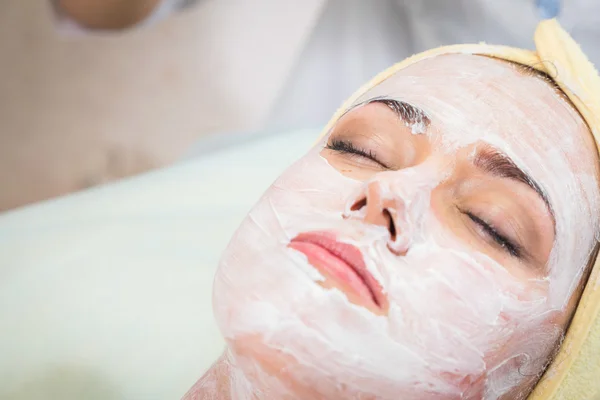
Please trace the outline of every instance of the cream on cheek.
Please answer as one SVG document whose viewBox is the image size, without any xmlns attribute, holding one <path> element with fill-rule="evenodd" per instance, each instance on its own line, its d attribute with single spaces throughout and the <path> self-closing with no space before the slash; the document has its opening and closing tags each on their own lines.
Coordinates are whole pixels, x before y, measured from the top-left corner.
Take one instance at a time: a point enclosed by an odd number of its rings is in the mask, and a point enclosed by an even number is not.
<svg viewBox="0 0 600 400">
<path fill-rule="evenodd" d="M 590 244 L 596 230 L 589 222 L 592 211 L 584 210 L 588 220 L 573 211 L 572 204 L 597 204 L 582 187 L 581 176 L 567 196 L 546 180 L 562 168 L 569 162 L 557 156 L 556 168 L 543 175 L 530 164 L 537 159 L 527 157 L 527 151 L 538 152 L 539 141 L 515 141 L 499 137 L 495 125 L 463 120 L 455 113 L 464 112 L 412 75 L 410 91 L 420 94 L 410 98 L 400 96 L 404 91 L 401 79 L 381 91 L 425 108 L 437 122 L 446 116 L 444 146 L 461 146 L 483 140 L 498 146 L 543 184 L 557 210 L 557 241 L 568 239 L 570 245 L 558 246 L 552 251 L 552 272 L 546 281 L 522 281 L 507 272 L 503 266 L 466 245 L 445 228 L 431 208 L 431 192 L 445 177 L 448 172 L 429 162 L 408 169 L 375 175 L 368 183 L 346 178 L 319 155 L 320 147 L 314 149 L 279 178 L 249 214 L 223 256 L 214 286 L 214 307 L 219 326 L 230 346 L 231 363 L 238 368 L 232 388 L 234 398 L 250 398 L 258 386 L 268 398 L 376 398 L 380 399 L 461 398 L 495 399 L 518 388 L 539 373 L 563 329 L 550 323 L 552 311 L 561 311 L 560 289 L 566 292 L 583 267 L 587 249 L 566 236 L 564 230 L 573 227 L 570 217 L 582 224 L 580 240 Z M 323 278 L 304 255 L 286 246 L 298 233 L 324 230 L 335 232 L 339 240 L 358 246 L 371 273 L 382 284 L 390 303 L 387 316 L 378 316 L 350 302 L 338 289 L 324 289 L 315 282 Z M 371 185 L 379 185 L 383 200 L 393 203 L 400 223 L 396 240 L 392 240 L 386 227 L 364 223 L 363 210 L 350 211 L 349 206 Z M 274 370 L 268 366 L 280 357 L 286 361 Z M 406 250 L 401 257 L 390 251 L 402 247 Z M 571 272 L 560 273 L 558 265 Z"/>
<path fill-rule="evenodd" d="M 416 169 L 378 175 L 372 183 L 387 187 L 385 194 L 405 208 L 404 222 L 398 240 L 406 240 L 410 250 L 400 258 L 388 250 L 389 234 L 385 228 L 363 223 L 360 214 L 342 219 L 342 212 L 367 184 L 346 178 L 321 158 L 316 149 L 285 173 L 264 196 L 241 226 L 223 257 L 215 283 L 215 313 L 222 332 L 233 347 L 242 347 L 245 339 L 260 337 L 261 353 L 285 354 L 289 358 L 285 365 L 285 377 L 262 370 L 262 362 L 237 353 L 237 360 L 250 374 L 244 377 L 257 385 L 313 390 L 324 399 L 368 395 L 383 399 L 420 398 L 427 392 L 434 398 L 476 397 L 488 391 L 488 398 L 496 398 L 489 383 L 485 387 L 483 377 L 503 361 L 518 354 L 528 354 L 525 359 L 540 359 L 539 355 L 510 342 L 515 331 L 538 327 L 541 320 L 531 319 L 531 314 L 541 314 L 545 293 L 514 278 L 493 260 L 466 247 L 450 234 L 435 217 L 429 205 L 431 191 L 443 177 L 443 172 L 426 165 L 420 171 Z M 360 247 L 370 272 L 382 283 L 390 302 L 388 316 L 377 316 L 362 307 L 351 304 L 343 293 L 335 289 L 325 290 L 315 283 L 321 277 L 303 255 L 286 247 L 289 240 L 299 232 L 326 230 L 337 232 L 339 239 Z M 510 386 L 502 382 L 495 385 L 493 390 Z"/>
</svg>

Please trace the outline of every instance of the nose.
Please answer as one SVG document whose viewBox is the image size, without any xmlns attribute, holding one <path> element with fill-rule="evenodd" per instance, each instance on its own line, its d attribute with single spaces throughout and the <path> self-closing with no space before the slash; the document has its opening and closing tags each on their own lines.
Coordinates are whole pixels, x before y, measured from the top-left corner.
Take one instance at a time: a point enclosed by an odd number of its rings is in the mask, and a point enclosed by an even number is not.
<svg viewBox="0 0 600 400">
<path fill-rule="evenodd" d="M 369 224 L 382 226 L 387 228 L 390 234 L 390 238 L 394 240 L 396 236 L 396 225 L 392 216 L 392 212 L 398 214 L 398 208 L 403 209 L 403 204 L 395 204 L 391 199 L 384 196 L 382 186 L 380 182 L 373 182 L 367 185 L 365 195 L 350 208 L 353 210 L 359 210 L 364 207 L 365 209 L 364 222 Z"/>
<path fill-rule="evenodd" d="M 355 218 L 362 219 L 365 223 L 386 228 L 388 232 L 387 246 L 395 255 L 403 255 L 407 253 L 417 233 L 418 228 L 422 225 L 421 220 L 425 211 L 429 206 L 431 191 L 433 187 L 432 182 L 419 181 L 417 171 L 411 171 L 416 174 L 402 174 L 398 172 L 383 172 L 377 177 L 365 183 L 361 189 L 347 201 L 344 216 L 348 218 Z"/>
</svg>

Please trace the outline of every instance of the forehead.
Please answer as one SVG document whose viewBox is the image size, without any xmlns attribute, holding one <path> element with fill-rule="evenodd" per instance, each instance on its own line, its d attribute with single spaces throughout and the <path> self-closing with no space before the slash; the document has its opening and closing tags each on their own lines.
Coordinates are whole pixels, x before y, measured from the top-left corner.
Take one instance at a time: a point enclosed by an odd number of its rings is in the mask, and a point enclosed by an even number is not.
<svg viewBox="0 0 600 400">
<path fill-rule="evenodd" d="M 548 192 L 551 199 L 559 195 L 561 183 L 567 180 L 581 186 L 582 181 L 596 181 L 597 157 L 594 142 L 584 121 L 572 107 L 549 83 L 538 77 L 526 73 L 509 63 L 488 57 L 462 54 L 454 54 L 425 59 L 399 71 L 361 97 L 358 102 L 381 96 L 404 101 L 423 109 L 432 122 L 427 134 L 440 150 L 451 152 L 478 142 L 485 142 L 506 153 L 516 164 L 527 172 Z"/>
</svg>

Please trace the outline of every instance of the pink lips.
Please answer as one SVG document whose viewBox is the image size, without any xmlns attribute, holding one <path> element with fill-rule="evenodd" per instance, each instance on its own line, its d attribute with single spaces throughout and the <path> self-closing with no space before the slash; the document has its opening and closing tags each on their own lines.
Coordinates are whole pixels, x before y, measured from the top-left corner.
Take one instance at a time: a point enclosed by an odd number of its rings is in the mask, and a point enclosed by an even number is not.
<svg viewBox="0 0 600 400">
<path fill-rule="evenodd" d="M 386 312 L 388 303 L 380 284 L 367 270 L 362 254 L 358 248 L 350 244 L 340 242 L 336 240 L 335 235 L 331 232 L 303 232 L 290 241 L 289 247 L 301 252 L 307 256 L 309 263 L 315 267 L 326 277 L 326 281 L 334 281 L 329 284 L 345 292 L 351 302 L 360 304 L 378 313 Z"/>
</svg>

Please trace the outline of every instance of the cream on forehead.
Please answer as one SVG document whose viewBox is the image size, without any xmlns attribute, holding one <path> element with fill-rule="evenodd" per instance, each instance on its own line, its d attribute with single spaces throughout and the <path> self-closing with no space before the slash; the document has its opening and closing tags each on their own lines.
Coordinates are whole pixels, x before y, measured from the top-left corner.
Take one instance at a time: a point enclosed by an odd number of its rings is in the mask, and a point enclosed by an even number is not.
<svg viewBox="0 0 600 400">
<path fill-rule="evenodd" d="M 364 103 L 373 98 L 389 98 L 403 101 L 423 109 L 431 120 L 431 126 L 427 134 L 450 153 L 461 147 L 480 142 L 488 143 L 506 154 L 541 186 L 548 197 L 556 215 L 557 234 L 555 247 L 551 256 L 551 268 L 565 279 L 571 280 L 587 259 L 593 243 L 572 233 L 577 232 L 584 237 L 595 237 L 598 231 L 599 199 L 596 172 L 597 159 L 593 140 L 584 122 L 574 109 L 545 81 L 520 70 L 510 63 L 483 56 L 452 54 L 423 60 L 399 71 L 360 97 L 356 103 Z M 567 264 L 573 254 L 583 255 L 579 261 Z M 565 298 L 565 287 L 557 292 L 557 297 Z"/>
</svg>

